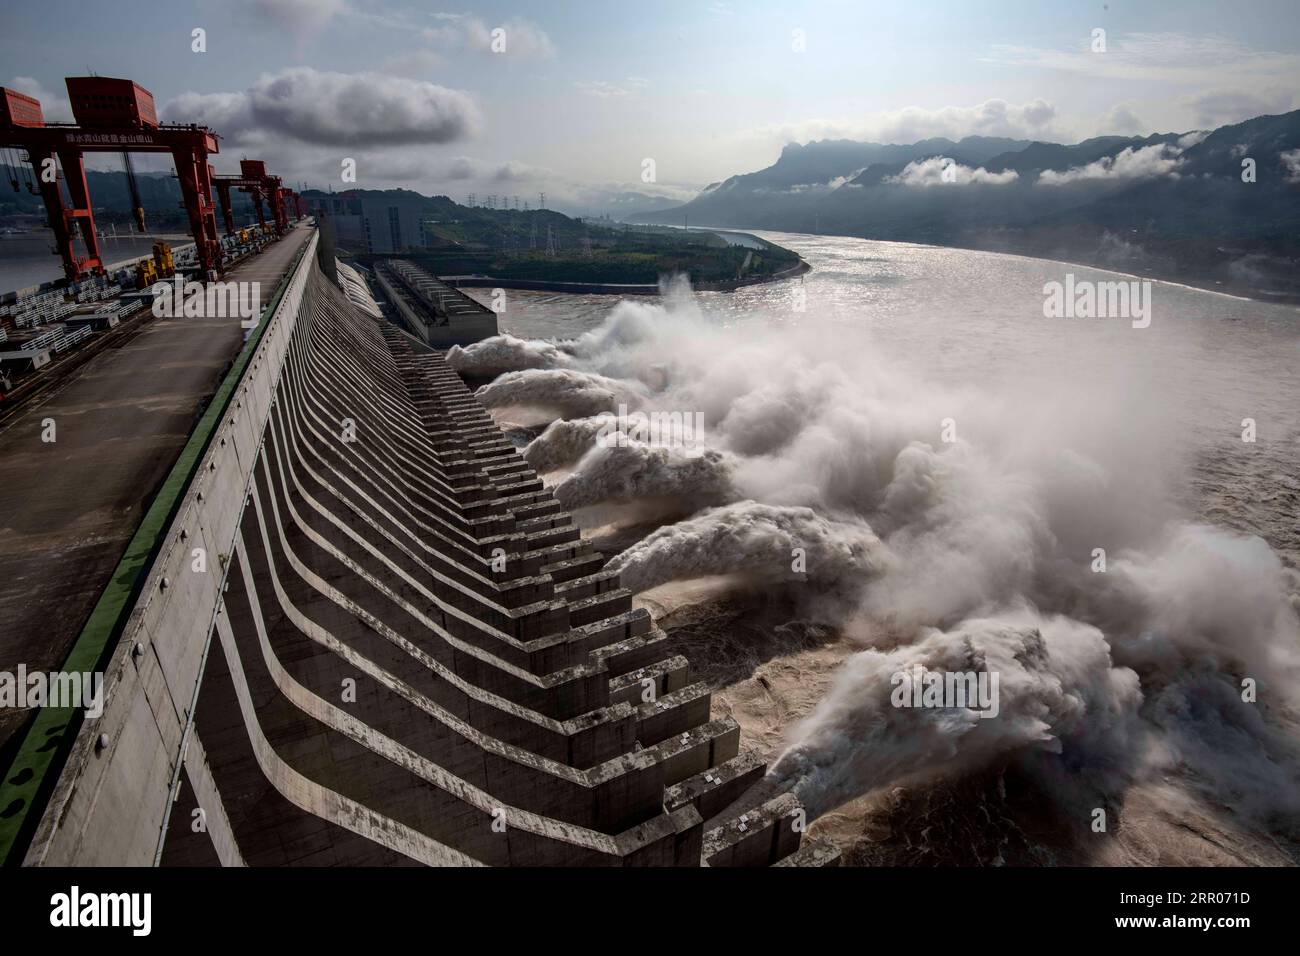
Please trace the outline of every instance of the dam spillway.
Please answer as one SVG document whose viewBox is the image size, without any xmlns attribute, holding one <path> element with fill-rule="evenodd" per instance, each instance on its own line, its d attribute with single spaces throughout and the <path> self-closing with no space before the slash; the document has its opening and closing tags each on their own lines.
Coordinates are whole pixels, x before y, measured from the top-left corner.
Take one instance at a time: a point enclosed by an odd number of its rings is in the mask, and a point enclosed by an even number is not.
<svg viewBox="0 0 1300 956">
<path fill-rule="evenodd" d="M 357 305 L 317 267 L 313 236 L 162 539 L 152 566 L 104 668 L 107 697 L 102 716 L 83 722 L 31 837 L 27 865 L 607 865 L 748 866 L 834 863 L 835 851 L 802 835 L 804 816 L 795 795 L 755 796 L 766 767 L 740 748 L 740 727 L 730 718 L 712 719 L 710 693 L 666 640 L 440 354 L 413 351 L 406 336 Z"/>
</svg>

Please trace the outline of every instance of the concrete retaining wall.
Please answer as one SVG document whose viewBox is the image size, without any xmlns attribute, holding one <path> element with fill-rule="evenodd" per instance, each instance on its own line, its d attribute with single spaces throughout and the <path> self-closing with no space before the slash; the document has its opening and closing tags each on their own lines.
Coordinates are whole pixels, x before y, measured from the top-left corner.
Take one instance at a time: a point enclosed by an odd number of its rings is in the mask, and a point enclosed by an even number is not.
<svg viewBox="0 0 1300 956">
<path fill-rule="evenodd" d="M 442 280 L 454 288 L 500 288 L 527 291 L 544 291 L 574 294 L 624 295 L 659 295 L 662 287 L 657 283 L 629 284 L 552 281 L 548 280 L 502 279 L 486 276 L 447 276 Z M 698 292 L 731 292 L 747 286 L 778 282 L 798 277 L 812 270 L 811 266 L 801 259 L 798 264 L 769 275 L 722 281 L 703 281 L 692 283 L 692 288 Z"/>
</svg>

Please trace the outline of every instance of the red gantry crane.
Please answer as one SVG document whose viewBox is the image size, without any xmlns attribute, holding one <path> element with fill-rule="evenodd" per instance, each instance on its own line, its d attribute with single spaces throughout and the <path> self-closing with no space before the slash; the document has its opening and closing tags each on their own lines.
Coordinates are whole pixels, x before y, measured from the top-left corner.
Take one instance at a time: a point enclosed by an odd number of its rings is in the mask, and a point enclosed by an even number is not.
<svg viewBox="0 0 1300 956">
<path fill-rule="evenodd" d="M 222 262 L 211 190 L 209 157 L 219 152 L 217 135 L 204 125 L 159 124 L 152 95 L 131 80 L 105 77 L 68 77 L 66 83 L 75 124 L 46 124 L 39 101 L 14 90 L 0 87 L 0 145 L 27 151 L 69 281 L 76 281 L 86 273 L 104 271 L 84 170 L 85 152 L 157 152 L 172 154 L 201 270 L 205 277 L 221 273 Z M 57 155 L 72 203 L 65 207 L 53 161 Z M 79 231 L 88 255 L 78 257 L 73 243 Z"/>
<path fill-rule="evenodd" d="M 295 220 L 303 217 L 303 204 L 301 198 L 291 189 L 281 185 L 282 178 L 268 174 L 263 161 L 245 159 L 240 162 L 241 172 L 237 174 L 212 174 L 212 181 L 217 191 L 227 235 L 234 234 L 235 227 L 231 203 L 231 190 L 236 189 L 250 195 L 254 204 L 259 223 L 263 228 L 266 224 L 263 202 L 268 203 L 276 230 L 282 234 L 287 230 L 291 210 Z"/>
<path fill-rule="evenodd" d="M 268 176 L 264 162 L 244 159 L 240 163 L 241 173 L 229 175 L 212 175 L 212 181 L 217 190 L 227 236 L 236 232 L 231 203 L 231 189 L 235 188 L 251 197 L 260 226 L 265 227 L 266 223 L 263 201 L 268 200 L 274 213 L 276 206 L 275 191 L 278 187 L 279 178 Z"/>
<path fill-rule="evenodd" d="M 290 189 L 286 189 L 286 207 L 292 210 L 294 220 L 301 220 L 304 216 L 304 202 L 301 196 L 294 190 Z"/>
<path fill-rule="evenodd" d="M 283 235 L 289 226 L 285 203 L 287 191 L 281 184 L 281 178 L 268 174 L 264 161 L 241 159 L 241 172 L 236 176 L 216 176 L 214 181 L 217 187 L 228 232 L 233 232 L 234 227 L 229 198 L 231 188 L 236 187 L 252 196 L 260 224 L 266 226 L 262 204 L 263 198 L 268 202 L 277 233 Z"/>
<path fill-rule="evenodd" d="M 281 184 L 281 177 L 267 175 L 266 179 L 272 214 L 278 233 L 283 234 L 288 230 L 288 220 L 285 202 L 285 191 Z"/>
</svg>

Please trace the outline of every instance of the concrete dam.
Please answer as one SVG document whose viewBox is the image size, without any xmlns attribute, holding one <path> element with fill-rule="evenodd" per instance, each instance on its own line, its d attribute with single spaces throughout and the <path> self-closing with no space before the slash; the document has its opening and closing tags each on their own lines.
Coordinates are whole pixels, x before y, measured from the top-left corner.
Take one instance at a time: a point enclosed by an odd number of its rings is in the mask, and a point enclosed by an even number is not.
<svg viewBox="0 0 1300 956">
<path fill-rule="evenodd" d="M 190 481 L 160 536 L 146 575 L 104 660 L 104 713 L 82 722 L 32 816 L 21 858 L 26 865 L 169 865 L 742 866 L 834 864 L 837 851 L 804 835 L 804 812 L 794 794 L 765 795 L 763 762 L 739 749 L 739 725 L 711 716 L 710 693 L 588 541 L 439 352 L 419 351 L 381 316 L 353 272 L 332 280 L 319 265 L 314 232 L 240 374 Z"/>
</svg>

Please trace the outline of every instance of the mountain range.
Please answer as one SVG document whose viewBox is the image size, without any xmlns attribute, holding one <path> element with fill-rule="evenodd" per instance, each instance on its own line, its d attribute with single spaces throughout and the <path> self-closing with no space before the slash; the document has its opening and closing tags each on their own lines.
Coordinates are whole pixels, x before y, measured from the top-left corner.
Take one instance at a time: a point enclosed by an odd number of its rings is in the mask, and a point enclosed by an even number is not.
<svg viewBox="0 0 1300 956">
<path fill-rule="evenodd" d="M 772 166 L 710 185 L 685 204 L 626 217 L 635 222 L 778 230 L 957 246 L 1061 259 L 1258 295 L 1300 300 L 1300 110 L 1208 130 L 1145 136 L 1101 136 L 1070 145 L 995 137 L 937 138 L 906 145 L 832 140 L 787 145 Z"/>
</svg>

